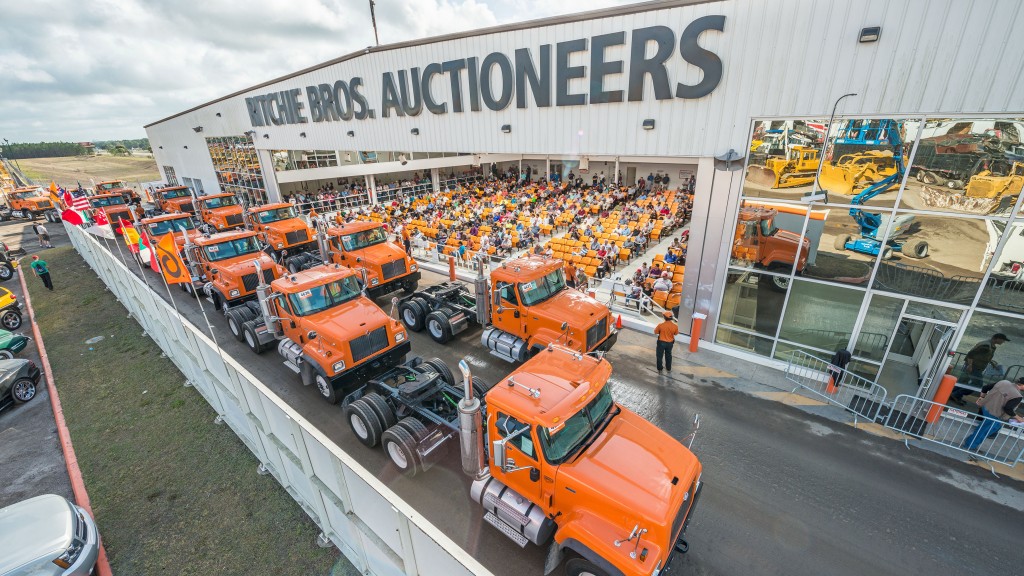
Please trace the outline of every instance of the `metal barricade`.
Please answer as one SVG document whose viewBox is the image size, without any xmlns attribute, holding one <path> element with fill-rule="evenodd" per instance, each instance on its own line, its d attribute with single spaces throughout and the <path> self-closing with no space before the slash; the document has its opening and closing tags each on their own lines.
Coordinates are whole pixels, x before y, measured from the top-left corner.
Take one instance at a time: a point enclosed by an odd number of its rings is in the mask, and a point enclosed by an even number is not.
<svg viewBox="0 0 1024 576">
<path fill-rule="evenodd" d="M 896 397 L 884 422 L 886 427 L 916 439 L 936 444 L 966 454 L 970 457 L 1012 466 L 1024 460 L 1024 424 L 1009 424 L 996 419 L 904 394 Z M 973 449 L 966 446 L 983 424 L 988 428 L 980 431 L 987 437 L 974 439 L 977 444 Z M 909 438 L 904 442 L 909 448 Z"/>
<path fill-rule="evenodd" d="M 793 391 L 802 388 L 819 397 L 854 414 L 856 419 L 863 418 L 873 422 L 877 420 L 882 408 L 886 404 L 887 392 L 885 388 L 869 380 L 833 365 L 826 361 L 800 350 L 793 350 L 790 355 L 785 374 L 787 379 L 797 384 Z"/>
</svg>

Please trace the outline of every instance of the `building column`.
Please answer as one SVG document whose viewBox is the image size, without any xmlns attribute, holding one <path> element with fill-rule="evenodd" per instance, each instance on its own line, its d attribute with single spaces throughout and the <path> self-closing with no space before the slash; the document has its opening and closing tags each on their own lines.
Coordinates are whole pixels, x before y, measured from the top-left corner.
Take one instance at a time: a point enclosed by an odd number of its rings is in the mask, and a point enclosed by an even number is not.
<svg viewBox="0 0 1024 576">
<path fill-rule="evenodd" d="M 267 196 L 268 203 L 275 203 L 282 202 L 282 197 L 276 177 L 271 151 L 266 149 L 257 149 L 257 156 L 261 171 L 263 176 L 264 186 Z"/>
<path fill-rule="evenodd" d="M 618 180 L 618 176 L 620 169 L 620 164 L 619 157 L 615 157 L 614 172 L 610 180 L 618 185 L 622 185 Z"/>
<path fill-rule="evenodd" d="M 546 157 L 545 160 L 545 177 L 544 175 L 545 180 L 546 180 L 550 181 L 551 167 L 550 157 Z"/>
<path fill-rule="evenodd" d="M 523 159 L 521 155 L 518 164 L 518 178 L 520 181 L 523 177 Z"/>
<path fill-rule="evenodd" d="M 440 176 L 438 168 L 431 168 L 431 177 L 433 192 L 440 192 L 440 184 L 439 180 Z"/>
<path fill-rule="evenodd" d="M 369 202 L 371 205 L 377 203 L 377 194 L 374 175 L 370 174 L 365 176 L 366 184 L 366 188 L 369 193 Z"/>
</svg>

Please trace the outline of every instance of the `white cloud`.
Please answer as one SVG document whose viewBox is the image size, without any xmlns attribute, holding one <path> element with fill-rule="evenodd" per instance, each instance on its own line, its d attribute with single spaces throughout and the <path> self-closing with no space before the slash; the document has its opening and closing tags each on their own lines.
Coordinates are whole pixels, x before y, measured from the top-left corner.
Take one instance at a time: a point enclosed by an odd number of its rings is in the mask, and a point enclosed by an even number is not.
<svg viewBox="0 0 1024 576">
<path fill-rule="evenodd" d="M 374 44 L 367 0 L 249 0 L 243 3 L 224 0 L 89 0 L 55 0 L 46 2 L 16 2 L 4 7 L 5 32 L 0 35 L 0 93 L 4 93 L 4 105 L 0 109 L 0 137 L 13 141 L 64 140 L 98 140 L 144 137 L 143 125 L 208 100 Z M 376 13 L 381 43 L 393 43 L 500 24 L 629 3 L 623 0 L 377 0 Z"/>
</svg>

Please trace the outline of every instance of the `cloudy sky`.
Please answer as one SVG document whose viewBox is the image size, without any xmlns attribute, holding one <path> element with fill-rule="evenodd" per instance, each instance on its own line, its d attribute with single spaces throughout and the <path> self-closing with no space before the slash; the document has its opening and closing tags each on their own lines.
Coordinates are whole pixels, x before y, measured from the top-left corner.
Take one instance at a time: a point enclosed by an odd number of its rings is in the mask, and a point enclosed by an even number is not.
<svg viewBox="0 0 1024 576">
<path fill-rule="evenodd" d="M 0 137 L 12 142 L 106 140 L 145 137 L 143 125 L 242 88 L 340 56 L 374 43 L 367 0 L 39 0 L 4 2 L 4 25 L 0 29 Z M 380 41 L 384 44 L 638 1 L 634 0 L 377 0 L 376 12 Z"/>
</svg>

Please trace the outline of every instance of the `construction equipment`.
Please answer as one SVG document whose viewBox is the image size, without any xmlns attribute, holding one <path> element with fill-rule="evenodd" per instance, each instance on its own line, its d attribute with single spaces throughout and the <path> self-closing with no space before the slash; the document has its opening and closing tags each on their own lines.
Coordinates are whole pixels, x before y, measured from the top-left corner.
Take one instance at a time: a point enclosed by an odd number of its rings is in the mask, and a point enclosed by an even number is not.
<svg viewBox="0 0 1024 576">
<path fill-rule="evenodd" d="M 768 188 L 784 188 L 805 185 L 813 182 L 819 166 L 819 150 L 801 145 L 793 145 L 789 149 L 785 158 L 769 157 L 765 160 L 764 166 L 752 166 L 748 168 L 747 180 L 758 185 Z"/>
<path fill-rule="evenodd" d="M 160 211 L 167 213 L 178 213 L 195 214 L 195 209 L 194 200 L 191 192 L 189 188 L 185 186 L 173 186 L 158 189 L 154 191 L 154 199 Z"/>
<path fill-rule="evenodd" d="M 755 206 L 743 205 L 739 212 L 732 253 L 734 259 L 755 263 L 769 270 L 774 269 L 788 273 L 795 261 L 797 265 L 796 271 L 799 275 L 805 269 L 810 247 L 809 240 L 791 232 L 780 230 L 773 225 L 778 210 Z M 783 292 L 788 288 L 789 278 L 773 277 L 773 287 Z"/>
<path fill-rule="evenodd" d="M 1024 187 L 1024 163 L 1015 162 L 1005 175 L 998 175 L 989 170 L 985 170 L 971 177 L 966 186 L 965 195 L 972 198 L 998 198 L 1005 195 L 1017 196 Z"/>
<path fill-rule="evenodd" d="M 403 362 L 411 347 L 405 328 L 363 294 L 355 271 L 339 265 L 321 265 L 268 282 L 258 262 L 253 262 L 253 268 L 258 269 L 259 283 L 256 289 L 257 300 L 251 300 L 226 312 L 229 328 L 237 340 L 242 341 L 257 355 L 276 343 L 277 352 L 285 359 L 284 364 L 301 377 L 303 385 L 312 385 L 327 402 L 335 404 L 356 385 L 362 385 L 370 378 Z"/>
<path fill-rule="evenodd" d="M 133 205 L 141 205 L 141 196 L 124 181 L 116 180 L 111 181 L 98 182 L 94 187 L 94 194 L 120 194 L 124 199 L 126 204 Z"/>
<path fill-rule="evenodd" d="M 235 196 L 229 193 L 222 193 L 197 197 L 196 201 L 200 218 L 203 222 L 217 231 L 224 231 L 245 226 L 242 207 Z"/>
<path fill-rule="evenodd" d="M 490 274 L 490 283 L 485 275 L 486 264 L 482 258 L 476 262 L 478 271 L 472 290 L 461 282 L 447 282 L 416 291 L 398 301 L 398 310 L 403 323 L 414 333 L 426 329 L 433 340 L 443 345 L 474 323 L 484 326 L 480 341 L 492 354 L 509 362 L 521 362 L 553 343 L 584 353 L 609 350 L 617 339 L 617 332 L 613 325 L 609 309 L 592 297 L 567 287 L 561 260 L 537 255 L 505 261 Z"/>
<path fill-rule="evenodd" d="M 895 174 L 897 169 L 892 151 L 867 150 L 841 156 L 835 163 L 827 162 L 822 164 L 819 176 L 819 181 L 822 188 L 834 193 L 845 195 L 853 195 L 855 191 L 871 185 Z M 889 188 L 897 188 L 900 182 L 896 181 Z"/>
<path fill-rule="evenodd" d="M 689 448 L 614 400 L 609 382 L 613 367 L 606 359 L 551 344 L 492 388 L 472 374 L 466 360 L 460 361 L 461 387 L 444 361 L 417 357 L 373 379 L 347 396 L 343 402 L 345 418 L 359 442 L 371 448 L 381 445 L 393 464 L 409 477 L 432 468 L 458 438 L 463 472 L 472 479 L 468 497 L 484 508 L 483 520 L 522 547 L 531 544 L 549 547 L 544 574 L 549 574 L 567 557 L 566 574 L 641 576 L 663 573 L 674 555 L 688 550 L 684 535 L 702 490 L 702 465 Z M 694 419 L 692 438 L 699 426 L 699 417 Z"/>
<path fill-rule="evenodd" d="M 166 234 L 172 234 L 178 250 L 182 251 L 187 241 L 195 242 L 202 234 L 196 229 L 193 220 L 188 214 L 180 213 L 173 213 L 142 219 L 140 223 L 142 229 L 152 241 L 153 245 L 157 244 Z"/>
<path fill-rule="evenodd" d="M 12 191 L 5 194 L 11 217 L 33 220 L 50 212 L 54 211 L 54 205 L 47 192 L 38 186 L 17 187 Z"/>
<path fill-rule="evenodd" d="M 869 200 L 899 184 L 903 177 L 905 170 L 903 159 L 903 142 L 899 124 L 894 120 L 880 120 L 875 128 L 880 139 L 886 140 L 891 147 L 896 170 L 890 175 L 870 185 L 851 199 L 850 215 L 857 223 L 860 228 L 860 238 L 854 238 L 850 235 L 841 235 L 836 237 L 834 246 L 837 251 L 848 250 L 888 259 L 892 257 L 894 252 L 900 252 L 910 258 L 925 258 L 928 254 L 928 243 L 922 240 L 905 242 L 896 239 L 902 236 L 915 217 L 911 215 L 903 215 L 895 218 L 887 235 L 883 235 L 889 223 L 888 216 L 864 211 L 861 207 Z M 821 181 L 823 189 L 830 191 Z"/>
<path fill-rule="evenodd" d="M 253 207 L 247 210 L 245 214 L 247 227 L 263 235 L 265 241 L 276 255 L 289 254 L 294 254 L 316 248 L 315 234 L 306 222 L 297 216 L 294 205 L 287 203 L 273 203 Z"/>
<path fill-rule="evenodd" d="M 113 193 L 109 194 L 99 194 L 88 196 L 89 205 L 92 209 L 94 214 L 98 211 L 103 212 L 113 231 L 118 234 L 122 234 L 122 224 L 125 222 L 130 223 L 134 221 L 139 214 L 131 209 L 126 203 L 122 194 L 118 193 Z"/>
</svg>

